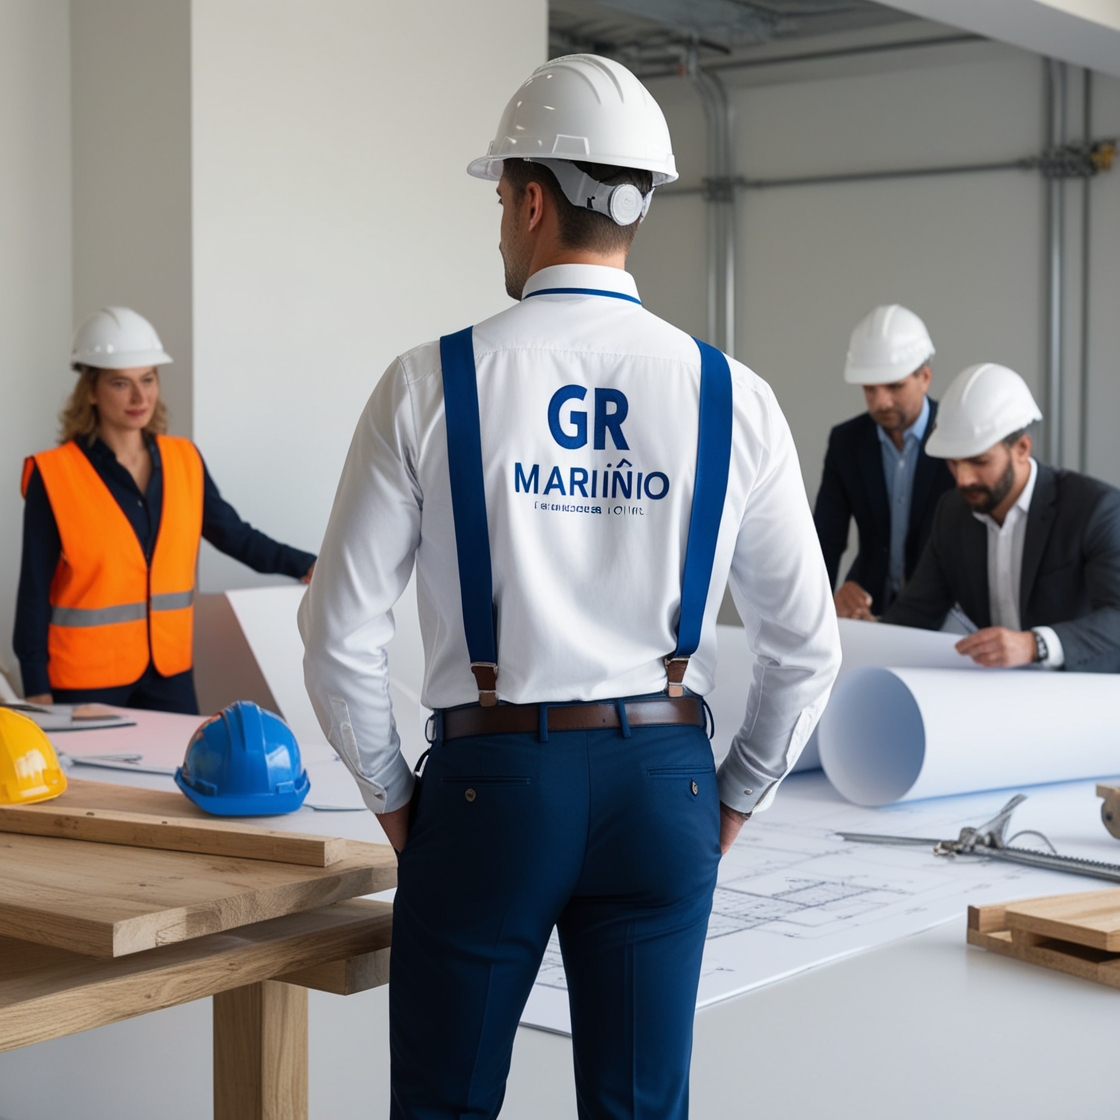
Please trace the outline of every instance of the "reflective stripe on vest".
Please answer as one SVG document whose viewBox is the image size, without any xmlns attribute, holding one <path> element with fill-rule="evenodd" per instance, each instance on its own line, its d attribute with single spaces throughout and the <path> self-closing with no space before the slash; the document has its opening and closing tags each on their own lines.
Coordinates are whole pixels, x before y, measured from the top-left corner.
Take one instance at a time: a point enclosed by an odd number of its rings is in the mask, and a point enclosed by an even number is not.
<svg viewBox="0 0 1120 1120">
<path fill-rule="evenodd" d="M 464 629 L 472 668 L 480 687 L 480 701 L 485 703 L 483 682 L 488 674 L 479 667 L 492 666 L 495 680 L 498 672 L 491 559 L 485 495 L 472 327 L 440 339 L 449 467 Z M 720 351 L 696 339 L 701 363 L 696 474 L 682 577 L 682 589 L 675 651 L 665 658 L 670 695 L 678 695 L 688 660 L 699 645 L 727 486 L 732 438 L 732 382 L 726 357 Z"/>
<path fill-rule="evenodd" d="M 134 621 L 146 618 L 148 606 L 142 601 L 113 607 L 100 608 L 52 607 L 50 622 L 56 626 L 81 627 L 108 625 L 114 623 Z M 153 612 L 158 611 L 179 610 L 194 605 L 194 589 L 184 592 L 158 594 L 151 597 L 150 608 Z"/>
<path fill-rule="evenodd" d="M 51 615 L 48 633 L 49 675 L 52 688 L 85 690 L 122 686 L 139 679 L 151 661 L 162 675 L 172 675 L 191 668 L 195 571 L 202 525 L 203 469 L 198 451 L 189 440 L 162 436 L 157 437 L 163 477 L 162 513 L 150 567 L 130 522 L 83 451 L 73 441 L 34 457 L 55 517 L 63 547 L 50 589 Z M 25 487 L 31 468 L 25 468 Z"/>
</svg>

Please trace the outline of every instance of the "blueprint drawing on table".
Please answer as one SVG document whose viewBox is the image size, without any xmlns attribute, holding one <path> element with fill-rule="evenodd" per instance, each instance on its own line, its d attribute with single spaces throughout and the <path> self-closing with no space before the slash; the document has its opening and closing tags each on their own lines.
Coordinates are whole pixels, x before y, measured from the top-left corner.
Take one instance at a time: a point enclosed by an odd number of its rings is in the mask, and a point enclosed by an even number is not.
<svg viewBox="0 0 1120 1120">
<path fill-rule="evenodd" d="M 772 808 L 751 820 L 722 862 L 708 932 L 698 998 L 700 1008 L 831 961 L 905 937 L 954 918 L 962 921 L 961 946 L 965 952 L 963 919 L 966 907 L 1032 896 L 1101 888 L 1097 880 L 984 860 L 940 858 L 927 849 L 846 843 L 837 836 L 838 830 L 955 838 L 963 826 L 980 824 L 992 817 L 1008 799 L 1007 790 L 910 802 L 879 809 L 864 809 L 843 801 L 819 771 L 790 776 L 783 785 Z M 1027 788 L 1028 799 L 1016 813 L 1012 830 L 1035 828 L 1045 832 L 1061 852 L 1115 863 L 1120 850 L 1101 824 L 1094 781 Z M 570 1030 L 563 965 L 554 933 L 522 1020 L 523 1024 L 564 1034 Z"/>
</svg>

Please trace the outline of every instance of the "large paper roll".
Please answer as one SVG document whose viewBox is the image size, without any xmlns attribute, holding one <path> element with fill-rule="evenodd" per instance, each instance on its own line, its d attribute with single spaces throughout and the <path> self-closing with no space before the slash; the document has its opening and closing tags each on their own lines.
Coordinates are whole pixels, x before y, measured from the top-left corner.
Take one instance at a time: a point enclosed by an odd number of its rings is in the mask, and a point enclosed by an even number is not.
<svg viewBox="0 0 1120 1120">
<path fill-rule="evenodd" d="M 862 806 L 879 806 L 898 801 L 1102 776 L 1120 773 L 1120 675 L 1021 670 L 969 672 L 941 669 L 900 669 L 869 667 L 855 670 L 838 683 L 819 726 L 820 757 L 825 774 L 843 797 Z"/>
</svg>

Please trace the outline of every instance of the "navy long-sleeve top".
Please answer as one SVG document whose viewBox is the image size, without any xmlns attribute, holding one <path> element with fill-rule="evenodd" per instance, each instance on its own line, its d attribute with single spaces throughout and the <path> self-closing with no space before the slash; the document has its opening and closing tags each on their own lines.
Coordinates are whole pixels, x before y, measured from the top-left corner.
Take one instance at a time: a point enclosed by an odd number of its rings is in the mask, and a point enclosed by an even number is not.
<svg viewBox="0 0 1120 1120">
<path fill-rule="evenodd" d="M 25 694 L 29 696 L 51 691 L 48 673 L 48 628 L 51 611 L 49 591 L 61 555 L 61 538 L 40 472 L 35 467 L 28 482 L 25 500 L 21 574 L 18 589 L 13 645 L 20 664 Z M 235 509 L 223 498 L 203 463 L 204 479 L 202 537 L 221 551 L 261 573 L 280 574 L 299 579 L 306 574 L 317 557 L 276 541 L 241 519 Z M 77 442 L 129 520 L 150 564 L 162 513 L 163 483 L 161 460 L 156 440 L 145 439 L 152 459 L 152 473 L 145 492 L 141 492 L 130 472 L 119 462 L 111 449 L 98 438 L 88 445 L 83 439 Z"/>
</svg>

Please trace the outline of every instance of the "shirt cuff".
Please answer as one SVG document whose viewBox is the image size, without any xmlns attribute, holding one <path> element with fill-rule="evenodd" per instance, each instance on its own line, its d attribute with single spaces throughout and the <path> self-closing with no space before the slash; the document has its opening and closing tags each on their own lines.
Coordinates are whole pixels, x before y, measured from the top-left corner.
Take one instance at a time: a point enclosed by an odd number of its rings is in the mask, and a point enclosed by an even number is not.
<svg viewBox="0 0 1120 1120">
<path fill-rule="evenodd" d="M 1050 669 L 1060 669 L 1065 665 L 1064 651 L 1061 641 L 1057 634 L 1052 628 L 1045 626 L 1032 627 L 1032 632 L 1039 634 L 1047 645 L 1047 657 L 1039 663 L 1042 667 Z"/>
<path fill-rule="evenodd" d="M 760 808 L 766 809 L 772 800 L 771 795 L 780 780 L 770 779 L 759 780 L 751 775 L 741 764 L 737 765 L 730 755 L 720 767 L 718 773 L 719 801 L 730 808 L 743 813 L 751 813 Z"/>
<path fill-rule="evenodd" d="M 399 750 L 388 767 L 378 775 L 378 780 L 371 779 L 349 767 L 357 783 L 364 802 L 371 811 L 378 815 L 393 811 L 409 803 L 412 795 L 415 781 L 414 774 Z"/>
</svg>

